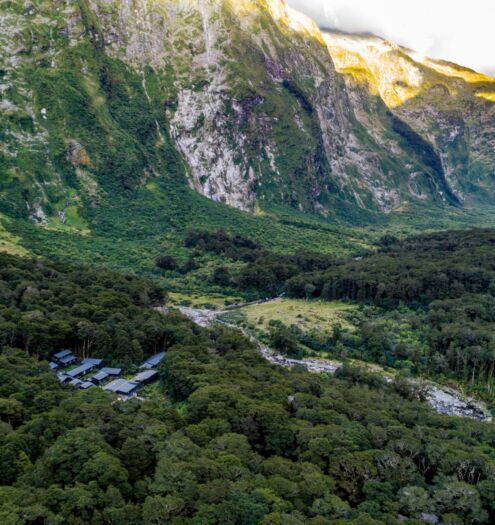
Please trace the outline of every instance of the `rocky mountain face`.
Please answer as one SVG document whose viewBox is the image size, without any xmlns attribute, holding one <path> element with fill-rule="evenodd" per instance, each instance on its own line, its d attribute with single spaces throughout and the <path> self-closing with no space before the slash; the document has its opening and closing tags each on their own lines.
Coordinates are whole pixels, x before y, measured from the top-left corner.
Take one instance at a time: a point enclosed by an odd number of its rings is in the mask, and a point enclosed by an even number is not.
<svg viewBox="0 0 495 525">
<path fill-rule="evenodd" d="M 378 39 L 322 33 L 312 21 L 287 7 L 283 0 L 3 0 L 1 4 L 0 33 L 0 134 L 0 204 L 1 212 L 42 222 L 70 200 L 86 207 L 98 207 L 115 193 L 131 192 L 155 177 L 166 177 L 191 186 L 209 198 L 248 211 L 283 204 L 305 211 L 328 214 L 341 205 L 384 211 L 399 210 L 417 201 L 454 204 L 493 198 L 495 82 L 490 79 L 450 64 L 431 61 Z"/>
<path fill-rule="evenodd" d="M 377 141 L 392 148 L 395 144 L 395 137 L 390 141 L 390 130 L 402 137 L 406 147 L 410 144 L 412 150 L 443 177 L 451 197 L 461 203 L 472 204 L 481 200 L 493 202 L 495 173 L 495 79 L 451 63 L 431 59 L 372 35 L 352 35 L 325 31 L 324 37 L 338 72 L 344 76 L 354 113 L 363 126 L 372 133 Z M 410 190 L 421 198 L 415 184 L 417 174 L 411 170 L 410 177 Z"/>
</svg>

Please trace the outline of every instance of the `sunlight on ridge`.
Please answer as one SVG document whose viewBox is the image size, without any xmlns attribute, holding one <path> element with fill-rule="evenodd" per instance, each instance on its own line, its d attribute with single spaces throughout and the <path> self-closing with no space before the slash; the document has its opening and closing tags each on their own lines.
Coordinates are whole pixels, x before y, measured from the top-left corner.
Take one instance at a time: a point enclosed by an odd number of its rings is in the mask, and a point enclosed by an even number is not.
<svg viewBox="0 0 495 525">
<path fill-rule="evenodd" d="M 288 29 L 307 37 L 313 38 L 323 44 L 323 36 L 317 24 L 308 16 L 288 6 L 284 0 L 267 0 L 266 4 L 266 8 L 275 22 L 283 29 Z M 259 13 L 262 9 L 259 3 L 253 0 L 231 0 L 230 4 L 234 10 L 246 14 L 254 14 Z"/>
<path fill-rule="evenodd" d="M 315 39 L 323 43 L 323 36 L 317 24 L 308 16 L 288 6 L 284 1 L 278 0 L 269 0 L 268 5 L 269 9 L 274 19 L 288 28 L 304 35 Z"/>
<path fill-rule="evenodd" d="M 476 97 L 483 98 L 491 102 L 495 103 L 495 91 L 491 92 L 480 92 L 476 93 Z"/>
<path fill-rule="evenodd" d="M 448 77 L 461 79 L 470 84 L 482 83 L 487 82 L 495 84 L 495 79 L 489 76 L 452 63 L 436 60 L 421 54 L 412 51 L 408 53 L 411 58 L 417 62 L 425 65 L 433 69 L 443 75 Z"/>
<path fill-rule="evenodd" d="M 357 35 L 341 33 L 325 33 L 324 38 L 338 72 L 351 77 L 359 85 L 365 86 L 371 95 L 380 96 L 389 108 L 396 108 L 432 89 L 439 88 L 444 90 L 444 95 L 457 96 L 468 93 L 495 103 L 495 79 L 488 76 L 451 63 L 435 60 L 372 35 Z M 478 86 L 479 92 L 474 92 Z"/>
<path fill-rule="evenodd" d="M 366 86 L 370 94 L 381 97 L 390 109 L 401 105 L 420 94 L 424 81 L 421 71 L 408 56 L 402 54 L 400 48 L 396 45 L 373 36 L 365 37 L 342 34 L 324 33 L 324 38 L 338 72 L 345 75 L 349 75 L 359 84 Z"/>
</svg>

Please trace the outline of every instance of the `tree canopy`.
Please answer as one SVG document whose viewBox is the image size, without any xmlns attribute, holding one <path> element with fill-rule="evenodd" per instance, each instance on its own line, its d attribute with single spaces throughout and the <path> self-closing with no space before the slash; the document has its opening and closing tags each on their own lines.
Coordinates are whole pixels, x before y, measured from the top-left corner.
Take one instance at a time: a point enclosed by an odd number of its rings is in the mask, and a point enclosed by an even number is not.
<svg viewBox="0 0 495 525">
<path fill-rule="evenodd" d="M 4 340 L 0 355 L 0 523 L 7 525 L 34 524 L 202 525 L 343 524 L 418 524 L 423 512 L 439 515 L 446 523 L 487 524 L 495 521 L 495 425 L 437 415 L 428 405 L 405 394 L 399 386 L 346 368 L 336 377 L 312 374 L 301 368 L 287 369 L 268 363 L 242 334 L 220 326 L 203 330 L 178 314 L 160 315 L 150 307 L 164 298 L 151 283 L 102 271 L 60 267 L 45 262 L 3 257 L 1 266 L 3 307 L 2 323 L 10 322 L 14 337 Z M 121 315 L 134 332 L 145 321 L 144 340 L 167 351 L 159 367 L 161 392 L 158 398 L 118 402 L 113 395 L 96 388 L 85 392 L 60 384 L 42 359 L 48 346 L 37 345 L 38 335 L 31 335 L 32 344 L 25 346 L 31 325 L 22 323 L 24 312 L 41 311 L 50 325 L 53 341 L 68 342 L 74 327 L 84 320 L 106 329 Z M 68 331 L 48 316 L 51 312 L 72 312 Z M 99 355 L 107 359 L 119 359 L 113 344 L 97 347 Z M 284 346 L 290 343 L 283 331 L 275 335 Z M 99 307 L 88 314 L 91 295 Z M 27 294 L 34 296 L 33 302 L 22 301 Z"/>
</svg>

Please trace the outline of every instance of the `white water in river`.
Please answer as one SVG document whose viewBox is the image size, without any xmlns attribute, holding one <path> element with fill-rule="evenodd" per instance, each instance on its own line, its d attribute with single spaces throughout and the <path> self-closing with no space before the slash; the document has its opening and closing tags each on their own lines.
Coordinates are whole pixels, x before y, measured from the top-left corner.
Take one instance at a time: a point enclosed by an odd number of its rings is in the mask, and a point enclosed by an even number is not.
<svg viewBox="0 0 495 525">
<path fill-rule="evenodd" d="M 227 313 L 227 311 L 200 309 L 185 307 L 178 307 L 181 313 L 200 326 L 207 327 L 216 321 L 221 323 L 233 329 L 239 330 L 256 345 L 261 355 L 269 362 L 283 367 L 303 366 L 311 372 L 318 373 L 334 373 L 341 367 L 343 363 L 323 361 L 312 359 L 298 360 L 288 358 L 268 347 L 243 328 L 219 319 L 221 315 Z M 486 407 L 480 402 L 472 398 L 467 397 L 454 389 L 442 386 L 432 382 L 419 379 L 411 380 L 411 382 L 423 386 L 426 392 L 426 400 L 434 410 L 439 413 L 451 416 L 464 417 L 489 422 L 493 420 Z"/>
</svg>

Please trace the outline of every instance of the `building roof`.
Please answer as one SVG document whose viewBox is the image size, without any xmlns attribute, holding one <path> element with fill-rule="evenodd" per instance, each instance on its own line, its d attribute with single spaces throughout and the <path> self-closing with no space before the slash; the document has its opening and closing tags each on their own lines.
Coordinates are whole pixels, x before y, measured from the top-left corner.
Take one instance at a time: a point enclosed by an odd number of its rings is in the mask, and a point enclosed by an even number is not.
<svg viewBox="0 0 495 525">
<path fill-rule="evenodd" d="M 121 374 L 122 370 L 123 369 L 117 368 L 112 368 L 106 367 L 101 369 L 90 379 L 94 380 L 93 379 L 99 382 L 104 380 L 108 378 L 110 376 L 117 376 Z"/>
<path fill-rule="evenodd" d="M 120 368 L 113 368 L 105 367 L 101 369 L 101 372 L 103 372 L 107 374 L 108 375 L 119 375 L 122 373 L 122 369 Z"/>
<path fill-rule="evenodd" d="M 76 359 L 76 358 L 73 354 L 69 354 L 64 357 L 59 359 L 59 362 L 63 364 L 67 364 L 75 361 Z"/>
<path fill-rule="evenodd" d="M 103 360 L 102 359 L 92 358 L 87 358 L 82 360 L 82 364 L 90 364 L 93 366 L 100 366 L 103 362 Z"/>
<path fill-rule="evenodd" d="M 59 359 L 61 359 L 73 353 L 72 352 L 71 350 L 64 350 L 54 354 L 54 358 Z"/>
<path fill-rule="evenodd" d="M 105 386 L 103 389 L 109 391 L 122 394 L 129 394 L 133 392 L 139 385 L 136 383 L 122 379 L 116 379 Z"/>
<path fill-rule="evenodd" d="M 109 374 L 101 370 L 93 376 L 92 377 L 91 379 L 99 382 L 109 377 Z"/>
<path fill-rule="evenodd" d="M 58 372 L 57 375 L 58 378 L 61 383 L 63 383 L 71 379 L 69 376 L 62 372 Z"/>
<path fill-rule="evenodd" d="M 147 370 L 140 372 L 133 377 L 132 381 L 139 383 L 154 378 L 158 374 L 156 370 Z"/>
<path fill-rule="evenodd" d="M 86 382 L 82 382 L 79 386 L 79 388 L 85 390 L 95 386 L 92 382 L 88 381 L 84 381 Z"/>
<path fill-rule="evenodd" d="M 91 379 L 91 381 L 98 381 L 98 382 L 102 381 L 108 377 L 108 374 L 102 370 L 101 370 L 89 379 Z"/>
<path fill-rule="evenodd" d="M 85 374 L 91 370 L 93 369 L 94 365 L 92 364 L 86 363 L 88 364 L 83 364 L 67 372 L 66 372 L 68 376 L 73 377 L 77 377 Z"/>
<path fill-rule="evenodd" d="M 76 378 L 75 378 L 70 381 L 70 383 L 71 385 L 78 386 L 82 384 L 82 381 Z"/>
<path fill-rule="evenodd" d="M 154 367 L 157 366 L 164 357 L 166 353 L 165 352 L 161 352 L 149 358 L 139 367 L 149 369 Z"/>
<path fill-rule="evenodd" d="M 53 369 L 57 369 L 59 365 L 58 364 L 54 362 L 50 362 L 49 365 L 50 369 L 55 370 Z"/>
</svg>

